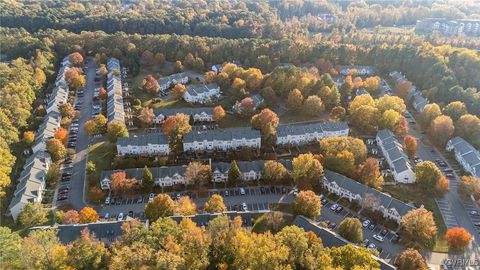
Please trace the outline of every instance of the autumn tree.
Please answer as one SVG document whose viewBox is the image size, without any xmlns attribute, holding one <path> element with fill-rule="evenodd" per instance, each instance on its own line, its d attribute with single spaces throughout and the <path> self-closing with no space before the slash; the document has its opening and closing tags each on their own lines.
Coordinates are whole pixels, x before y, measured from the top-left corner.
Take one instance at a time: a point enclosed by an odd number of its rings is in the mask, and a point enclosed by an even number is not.
<svg viewBox="0 0 480 270">
<path fill-rule="evenodd" d="M 101 64 L 99 68 L 98 67 L 100 76 L 104 77 L 107 76 L 108 72 L 108 71 L 105 65 L 103 64 Z"/>
<path fill-rule="evenodd" d="M 413 270 L 411 269 L 420 270 L 428 270 L 429 268 L 426 261 L 418 251 L 412 248 L 408 248 L 397 256 L 394 262 L 394 265 L 397 266 L 398 270 Z"/>
<path fill-rule="evenodd" d="M 72 65 L 77 67 L 81 67 L 84 63 L 84 59 L 82 55 L 80 53 L 76 52 L 69 54 L 69 60 Z"/>
<path fill-rule="evenodd" d="M 184 216 L 195 215 L 196 213 L 196 208 L 197 210 L 195 203 L 191 200 L 189 196 L 181 196 L 175 203 L 175 211 L 174 209 L 175 214 Z"/>
<path fill-rule="evenodd" d="M 123 122 L 117 120 L 113 120 L 107 124 L 107 138 L 112 142 L 116 142 L 118 138 L 123 137 L 128 137 L 128 130 L 126 126 Z"/>
<path fill-rule="evenodd" d="M 401 116 L 397 111 L 390 109 L 388 110 L 387 110 L 381 114 L 378 125 L 379 129 L 384 129 L 386 128 L 393 132 L 397 123 L 400 120 Z"/>
<path fill-rule="evenodd" d="M 175 204 L 174 202 L 168 194 L 159 194 L 151 201 L 145 206 L 145 216 L 151 221 L 149 222 L 153 222 L 155 221 L 161 217 L 166 217 L 170 216 L 174 214 Z"/>
<path fill-rule="evenodd" d="M 71 90 L 76 91 L 81 88 L 85 86 L 86 80 L 85 82 L 85 77 L 82 75 L 80 70 L 76 68 L 71 68 L 66 71 L 65 76 L 65 80 Z"/>
<path fill-rule="evenodd" d="M 94 120 L 89 120 L 85 122 L 84 127 L 85 130 L 88 135 L 91 136 L 99 134 L 103 134 L 106 130 L 107 124 L 107 119 L 104 115 L 100 114 L 93 119 Z"/>
<path fill-rule="evenodd" d="M 379 269 L 380 265 L 368 249 L 361 247 L 357 247 L 349 244 L 338 247 L 335 247 L 330 250 L 330 254 L 332 258 L 332 265 L 341 269 L 350 269 L 354 270 L 359 269 Z"/>
<path fill-rule="evenodd" d="M 207 186 L 209 182 L 211 179 L 211 167 L 208 165 L 203 164 L 199 162 L 194 161 L 189 163 L 185 171 L 184 175 L 186 179 L 189 184 L 195 185 L 199 188 Z"/>
<path fill-rule="evenodd" d="M 470 244 L 473 238 L 471 234 L 462 227 L 454 227 L 448 229 L 445 235 L 445 237 L 448 243 L 449 247 L 455 250 L 463 250 L 467 248 Z"/>
<path fill-rule="evenodd" d="M 341 99 L 343 100 L 347 100 L 347 99 L 351 94 L 353 90 L 353 84 L 352 77 L 350 76 L 346 76 L 345 79 L 340 88 Z"/>
<path fill-rule="evenodd" d="M 374 188 L 379 189 L 383 186 L 383 177 L 381 173 L 379 164 L 378 160 L 372 157 L 368 157 L 366 161 L 358 166 L 355 174 L 358 180 L 362 183 Z"/>
<path fill-rule="evenodd" d="M 224 203 L 223 198 L 221 195 L 217 194 L 213 194 L 209 200 L 209 201 L 206 202 L 204 206 L 204 210 L 209 213 L 220 213 L 226 211 L 226 207 Z"/>
<path fill-rule="evenodd" d="M 246 83 L 243 79 L 239 78 L 235 78 L 232 83 L 231 88 L 236 92 L 240 91 L 240 90 L 245 88 L 246 87 Z"/>
<path fill-rule="evenodd" d="M 29 233 L 27 237 L 23 239 L 22 247 L 18 256 L 22 258 L 21 263 L 22 265 L 20 269 L 31 269 L 33 264 L 38 269 L 66 269 L 67 267 L 66 263 L 68 258 L 67 250 L 65 246 L 60 243 L 55 229 L 42 229 L 40 230 L 35 230 Z"/>
<path fill-rule="evenodd" d="M 418 120 L 420 124 L 424 129 L 429 128 L 432 121 L 438 117 L 438 116 L 442 115 L 440 107 L 435 103 L 430 103 L 432 104 L 427 104 L 424 108 L 424 109 L 420 114 Z"/>
<path fill-rule="evenodd" d="M 340 94 L 336 86 L 331 87 L 324 85 L 326 86 L 321 87 L 317 94 L 320 98 L 326 108 L 331 108 L 338 105 L 340 102 Z"/>
<path fill-rule="evenodd" d="M 103 87 L 101 87 L 99 91 L 98 97 L 103 100 L 106 98 L 107 94 L 107 92 L 105 88 Z"/>
<path fill-rule="evenodd" d="M 369 77 L 365 79 L 364 84 L 364 86 L 370 94 L 375 96 L 379 94 L 380 92 L 380 81 L 381 81 L 380 77 L 376 76 L 372 76 L 374 77 Z"/>
<path fill-rule="evenodd" d="M 175 72 L 182 72 L 184 70 L 184 66 L 183 66 L 182 62 L 177 60 L 176 62 L 175 60 L 174 67 Z"/>
<path fill-rule="evenodd" d="M 312 191 L 300 191 L 296 197 L 295 198 L 293 207 L 296 214 L 305 216 L 309 218 L 313 219 L 319 215 L 320 215 L 321 205 L 320 198 Z"/>
<path fill-rule="evenodd" d="M 102 203 L 105 197 L 105 195 L 104 191 L 100 188 L 96 186 L 92 186 L 94 187 L 90 187 L 88 191 L 88 198 L 93 202 L 98 204 Z"/>
<path fill-rule="evenodd" d="M 138 117 L 142 124 L 147 127 L 152 125 L 153 121 L 153 120 L 155 117 L 155 115 L 153 109 L 148 107 L 144 107 Z"/>
<path fill-rule="evenodd" d="M 23 139 L 25 143 L 29 146 L 31 146 L 35 140 L 35 133 L 31 131 L 25 131 L 23 134 Z"/>
<path fill-rule="evenodd" d="M 279 123 L 279 118 L 276 113 L 271 110 L 267 108 L 268 109 L 264 109 L 259 113 L 253 116 L 251 120 L 252 126 L 257 129 L 261 130 L 263 135 L 266 136 L 274 136 L 276 133 L 276 129 Z"/>
<path fill-rule="evenodd" d="M 269 160 L 265 162 L 264 169 L 262 176 L 262 177 L 266 182 L 270 184 L 277 183 L 281 183 L 281 182 L 289 177 L 289 173 L 288 171 L 282 163 L 273 160 Z"/>
<path fill-rule="evenodd" d="M 142 85 L 142 89 L 148 93 L 153 95 L 158 93 L 160 90 L 160 88 L 157 80 L 150 74 L 144 78 Z"/>
<path fill-rule="evenodd" d="M 63 118 L 73 119 L 76 116 L 77 112 L 74 108 L 70 103 L 67 102 L 59 106 L 59 110 L 62 117 Z"/>
<path fill-rule="evenodd" d="M 317 96 L 313 95 L 307 98 L 304 103 L 305 109 L 305 113 L 310 116 L 320 116 L 320 115 L 324 110 L 325 109 L 321 99 Z"/>
<path fill-rule="evenodd" d="M 154 186 L 155 182 L 152 172 L 149 170 L 147 166 L 145 166 L 143 172 L 141 184 L 144 189 L 149 190 Z"/>
<path fill-rule="evenodd" d="M 462 115 L 455 125 L 455 131 L 456 135 L 462 137 L 473 145 L 477 147 L 477 149 L 480 148 L 480 118 L 474 115 L 470 114 Z"/>
<path fill-rule="evenodd" d="M 240 103 L 240 110 L 239 112 L 242 116 L 247 117 L 251 116 L 254 113 L 256 105 L 255 102 L 252 98 L 248 97 L 243 99 L 242 99 Z"/>
<path fill-rule="evenodd" d="M 339 234 L 344 238 L 353 243 L 357 243 L 357 244 L 363 241 L 363 231 L 362 224 L 359 219 L 355 218 L 345 218 L 339 225 Z"/>
<path fill-rule="evenodd" d="M 395 86 L 393 90 L 396 95 L 403 99 L 406 99 L 408 95 L 412 88 L 412 84 L 410 81 L 406 81 L 406 80 L 401 82 L 396 85 Z"/>
<path fill-rule="evenodd" d="M 57 161 L 64 158 L 66 154 L 66 149 L 64 145 L 60 140 L 53 138 L 47 142 L 46 148 L 49 153 L 51 156 L 53 161 Z"/>
<path fill-rule="evenodd" d="M 145 50 L 141 55 L 141 62 L 147 66 L 150 66 L 154 65 L 155 57 L 153 53 L 149 50 Z"/>
<path fill-rule="evenodd" d="M 437 232 L 437 228 L 434 221 L 432 213 L 424 208 L 420 208 L 411 210 L 406 214 L 402 217 L 401 222 L 403 234 L 413 245 L 421 248 L 428 247 L 432 245 Z"/>
<path fill-rule="evenodd" d="M 80 223 L 84 223 L 82 224 L 89 223 L 93 223 L 98 221 L 99 220 L 99 216 L 98 214 L 93 208 L 89 207 L 84 207 L 79 213 L 79 217 Z"/>
<path fill-rule="evenodd" d="M 301 154 L 293 159 L 292 164 L 293 165 L 292 176 L 295 183 L 305 184 L 307 186 L 315 185 L 323 174 L 323 167 L 319 160 L 315 159 L 312 153 L 308 153 L 306 154 Z"/>
<path fill-rule="evenodd" d="M 185 85 L 181 84 L 176 84 L 173 89 L 172 91 L 172 95 L 174 99 L 179 100 L 181 99 L 186 91 L 186 89 Z"/>
<path fill-rule="evenodd" d="M 436 184 L 434 189 L 436 193 L 436 194 L 441 195 L 445 194 L 446 192 L 450 191 L 450 186 L 449 181 L 445 176 L 441 175 Z"/>
<path fill-rule="evenodd" d="M 230 185 L 234 185 L 238 183 L 242 178 L 241 172 L 235 160 L 233 160 L 228 171 L 228 182 Z"/>
<path fill-rule="evenodd" d="M 468 112 L 467 108 L 463 102 L 459 101 L 454 101 L 445 106 L 445 107 L 443 111 L 444 115 L 448 116 L 455 122 L 459 120 L 461 116 L 462 116 L 468 113 Z"/>
<path fill-rule="evenodd" d="M 18 221 L 24 226 L 22 227 L 29 228 L 35 226 L 42 225 L 48 221 L 48 216 L 47 218 L 48 213 L 47 209 L 45 209 L 41 203 L 35 203 L 31 202 L 33 203 L 27 203 L 24 208 L 20 213 L 18 217 Z"/>
<path fill-rule="evenodd" d="M 61 127 L 60 127 L 56 129 L 54 134 L 54 138 L 60 141 L 64 144 L 67 142 L 68 138 L 68 131 Z"/>
<path fill-rule="evenodd" d="M 295 112 L 299 110 L 302 106 L 304 98 L 301 92 L 297 89 L 292 89 L 294 90 L 291 90 L 288 96 L 287 103 L 287 108 L 292 111 Z"/>
<path fill-rule="evenodd" d="M 473 176 L 462 176 L 458 185 L 457 191 L 460 195 L 465 196 L 477 195 L 480 194 L 480 179 Z"/>
<path fill-rule="evenodd" d="M 415 155 L 417 151 L 417 142 L 416 138 L 410 135 L 406 135 L 404 139 L 403 148 L 406 153 L 410 159 L 414 158 Z"/>
<path fill-rule="evenodd" d="M 127 179 L 125 171 L 117 171 L 110 176 L 110 189 L 116 194 L 128 193 L 129 192 L 136 186 L 137 182 L 135 179 Z"/>
<path fill-rule="evenodd" d="M 216 76 L 215 72 L 211 71 L 207 71 L 209 72 L 205 72 L 204 76 L 205 82 L 206 83 L 208 84 L 211 83 L 215 82 Z"/>
<path fill-rule="evenodd" d="M 93 269 L 103 269 L 107 266 L 108 250 L 103 242 L 100 241 L 96 238 L 94 233 L 90 233 L 87 229 L 83 229 L 80 234 L 80 237 L 74 241 L 67 247 L 68 251 L 68 256 L 67 263 L 70 267 L 81 270 Z"/>
<path fill-rule="evenodd" d="M 63 224 L 74 224 L 79 223 L 80 219 L 80 217 L 79 213 L 75 210 L 70 210 L 62 214 L 62 220 Z"/>
<path fill-rule="evenodd" d="M 359 132 L 366 134 L 374 134 L 378 127 L 379 112 L 377 108 L 371 106 L 365 105 L 359 106 L 359 108 L 352 112 L 350 112 L 350 122 L 353 126 L 357 128 Z"/>
<path fill-rule="evenodd" d="M 192 128 L 189 122 L 190 117 L 182 113 L 177 113 L 176 115 L 168 116 L 164 122 L 162 128 L 162 132 L 169 137 L 169 138 L 171 142 L 175 142 L 179 140 L 183 137 L 183 135 L 191 131 Z"/>
<path fill-rule="evenodd" d="M 346 110 L 341 106 L 337 106 L 333 108 L 332 109 L 330 113 L 329 118 L 332 121 L 340 122 L 345 120 Z"/>
<path fill-rule="evenodd" d="M 341 151 L 333 153 L 328 153 L 324 155 L 322 161 L 324 166 L 330 170 L 346 175 L 350 176 L 354 173 L 355 169 L 355 159 L 353 153 L 346 150 Z"/>
<path fill-rule="evenodd" d="M 226 115 L 226 114 L 222 106 L 220 105 L 219 105 L 214 108 L 212 117 L 215 122 L 220 122 Z"/>
<path fill-rule="evenodd" d="M 418 163 L 415 170 L 417 183 L 424 189 L 426 190 L 430 190 L 434 188 L 441 175 L 442 175 L 441 172 L 438 168 L 433 162 L 429 161 L 425 161 Z"/>
<path fill-rule="evenodd" d="M 163 67 L 166 61 L 165 57 L 163 53 L 159 53 L 159 52 L 155 54 L 154 58 L 156 63 L 161 67 Z"/>
<path fill-rule="evenodd" d="M 441 115 L 434 119 L 431 124 L 430 127 L 429 131 L 429 135 L 436 144 L 442 147 L 444 147 L 449 139 L 451 138 L 454 133 L 455 128 L 452 120 L 449 116 Z"/>
<path fill-rule="evenodd" d="M 356 138 L 348 136 L 337 136 L 333 137 L 325 138 L 320 141 L 320 153 L 324 156 L 332 155 L 336 155 L 343 151 L 347 151 L 352 153 L 355 159 L 355 164 L 359 164 L 363 162 L 367 157 L 367 148 L 363 140 Z"/>
</svg>

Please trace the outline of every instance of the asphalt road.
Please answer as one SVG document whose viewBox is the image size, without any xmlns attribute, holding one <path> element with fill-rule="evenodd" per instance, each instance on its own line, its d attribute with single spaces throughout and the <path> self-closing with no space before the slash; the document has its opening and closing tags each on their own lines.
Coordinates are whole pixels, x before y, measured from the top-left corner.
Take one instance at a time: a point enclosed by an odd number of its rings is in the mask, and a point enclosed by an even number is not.
<svg viewBox="0 0 480 270">
<path fill-rule="evenodd" d="M 84 199 L 86 166 L 89 142 L 89 137 L 86 133 L 83 127 L 85 122 L 91 119 L 93 94 L 95 86 L 95 75 L 96 65 L 93 60 L 89 60 L 86 66 L 86 85 L 84 89 L 84 94 L 83 98 L 77 98 L 77 100 L 83 102 L 82 106 L 80 110 L 78 135 L 77 136 L 76 154 L 73 160 L 73 170 L 71 180 L 67 183 L 62 183 L 62 186 L 69 186 L 70 188 L 68 199 L 59 203 L 63 204 L 70 203 L 75 210 L 81 210 L 85 205 Z"/>
</svg>

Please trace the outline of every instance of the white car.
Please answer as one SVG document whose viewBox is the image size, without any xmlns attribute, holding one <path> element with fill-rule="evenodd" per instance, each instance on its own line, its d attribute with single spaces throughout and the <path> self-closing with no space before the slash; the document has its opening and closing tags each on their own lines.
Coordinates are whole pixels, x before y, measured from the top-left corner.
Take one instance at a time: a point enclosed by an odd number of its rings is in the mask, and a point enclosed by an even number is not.
<svg viewBox="0 0 480 270">
<path fill-rule="evenodd" d="M 118 216 L 118 220 L 117 218 L 118 221 L 122 221 L 124 216 L 123 212 L 122 214 L 121 212 Z"/>
<path fill-rule="evenodd" d="M 110 203 L 110 197 L 108 196 L 105 200 L 105 205 L 109 205 Z"/>
<path fill-rule="evenodd" d="M 244 211 L 248 211 L 248 208 L 246 203 L 244 201 L 242 204 L 242 207 Z"/>
<path fill-rule="evenodd" d="M 240 195 L 245 195 L 246 193 L 245 194 L 245 189 L 244 188 L 240 188 Z"/>
<path fill-rule="evenodd" d="M 370 222 L 370 220 L 366 219 L 368 220 L 365 220 L 362 224 L 363 227 L 365 228 L 369 226 Z"/>
<path fill-rule="evenodd" d="M 375 239 L 379 241 L 379 242 L 383 242 L 384 240 L 384 238 L 382 236 L 375 234 L 373 236 L 374 240 Z"/>
<path fill-rule="evenodd" d="M 330 208 L 330 210 L 335 211 L 338 207 L 338 205 L 337 204 L 333 204 Z"/>
<path fill-rule="evenodd" d="M 369 243 L 367 247 L 369 249 L 375 249 L 376 247 L 377 246 L 373 243 Z"/>
<path fill-rule="evenodd" d="M 150 193 L 148 201 L 150 202 L 151 200 L 152 202 L 155 196 L 155 194 L 154 193 Z"/>
</svg>

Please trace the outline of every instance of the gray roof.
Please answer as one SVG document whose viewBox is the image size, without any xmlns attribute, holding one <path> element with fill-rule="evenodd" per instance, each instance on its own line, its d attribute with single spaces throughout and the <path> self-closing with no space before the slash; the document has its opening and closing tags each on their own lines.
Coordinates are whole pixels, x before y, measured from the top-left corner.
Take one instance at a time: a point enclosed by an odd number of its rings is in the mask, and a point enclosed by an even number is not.
<svg viewBox="0 0 480 270">
<path fill-rule="evenodd" d="M 310 133 L 322 133 L 325 131 L 338 131 L 348 129 L 348 126 L 346 122 L 316 122 L 314 123 L 296 123 L 280 125 L 277 128 L 277 137 L 285 137 L 289 135 L 300 135 Z"/>
<path fill-rule="evenodd" d="M 402 217 L 404 215 L 411 210 L 415 208 L 399 200 L 377 190 L 369 187 L 358 182 L 345 176 L 329 170 L 325 170 L 324 175 L 324 180 L 330 182 L 334 182 L 341 187 L 353 193 L 351 194 L 358 194 L 362 197 L 365 197 L 365 194 L 372 194 L 379 199 L 381 204 L 386 208 L 393 208 L 393 206 Z"/>
<path fill-rule="evenodd" d="M 117 145 L 123 146 L 132 145 L 142 146 L 152 144 L 159 145 L 168 144 L 168 138 L 162 133 L 156 133 L 154 134 L 146 134 L 137 136 L 123 137 L 118 138 L 117 143 Z"/>
<path fill-rule="evenodd" d="M 377 136 L 379 139 L 383 141 L 385 139 L 393 136 L 393 135 L 390 130 L 386 129 L 383 129 L 378 131 Z"/>
<path fill-rule="evenodd" d="M 199 114 L 204 112 L 212 116 L 214 107 L 198 107 L 196 108 L 177 108 L 161 109 L 157 109 L 154 111 L 155 115 L 159 115 L 161 114 L 165 116 L 166 117 L 173 115 L 177 113 L 182 113 L 188 115 L 192 115 Z"/>
<path fill-rule="evenodd" d="M 108 71 L 107 76 L 108 80 L 107 87 L 107 118 L 109 122 L 116 120 L 125 123 L 125 117 L 123 101 L 122 94 L 122 87 L 120 71 L 120 64 L 117 58 L 110 58 L 107 62 Z"/>
<path fill-rule="evenodd" d="M 254 94 L 256 95 L 252 95 L 250 98 L 255 102 L 255 106 L 259 106 L 259 105 L 263 104 L 264 100 L 265 101 L 263 97 L 259 94 Z"/>
<path fill-rule="evenodd" d="M 159 85 L 171 84 L 173 80 L 179 81 L 180 80 L 186 77 L 188 77 L 188 74 L 185 72 L 180 72 L 182 73 L 177 73 L 164 77 L 163 77 L 159 79 L 158 80 Z"/>
<path fill-rule="evenodd" d="M 386 129 L 381 129 L 383 130 L 378 131 L 377 136 L 380 140 L 385 150 L 383 154 L 389 159 L 393 166 L 393 170 L 398 173 L 411 169 L 411 167 L 407 156 L 404 152 L 402 146 L 390 130 Z"/>
<path fill-rule="evenodd" d="M 476 151 L 476 149 L 470 144 L 462 138 L 460 137 L 455 137 L 450 140 L 450 143 L 453 147 L 456 153 L 458 153 L 461 155 L 463 155 L 467 153 Z"/>
<path fill-rule="evenodd" d="M 240 139 L 255 139 L 260 138 L 260 131 L 249 128 L 228 128 L 224 129 L 220 129 L 210 130 L 198 132 L 191 132 L 184 135 L 183 140 L 184 143 L 188 142 L 201 141 L 227 140 Z"/>
<path fill-rule="evenodd" d="M 210 91 L 210 89 L 219 87 L 218 84 L 214 83 L 210 83 L 212 84 L 191 85 L 189 85 L 186 90 L 191 96 L 196 96 Z"/>
<path fill-rule="evenodd" d="M 35 141 L 34 145 L 42 141 L 44 141 L 54 137 L 55 130 L 56 130 L 59 125 L 61 120 L 61 115 L 57 112 L 53 111 L 53 112 L 48 113 L 45 117 L 43 121 L 40 125 L 36 133 Z"/>
<path fill-rule="evenodd" d="M 304 216 L 299 215 L 294 219 L 293 224 L 304 229 L 306 231 L 310 231 L 316 234 L 322 241 L 323 247 L 331 248 L 344 246 L 351 243 L 334 232 L 321 227 L 315 224 Z M 386 262 L 382 259 L 375 256 L 374 257 L 380 265 L 380 269 L 385 270 L 395 270 L 396 267 Z"/>
</svg>

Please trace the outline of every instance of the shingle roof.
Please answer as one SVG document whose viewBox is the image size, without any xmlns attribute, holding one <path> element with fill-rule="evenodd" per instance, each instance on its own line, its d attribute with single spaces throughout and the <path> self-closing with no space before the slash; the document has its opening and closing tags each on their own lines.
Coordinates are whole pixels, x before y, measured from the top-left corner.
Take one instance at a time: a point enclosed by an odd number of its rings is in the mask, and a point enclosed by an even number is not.
<svg viewBox="0 0 480 270">
<path fill-rule="evenodd" d="M 47 140 L 54 137 L 54 135 L 55 131 L 60 124 L 61 118 L 60 114 L 58 112 L 52 111 L 46 115 L 43 121 L 39 127 L 36 134 L 35 141 L 34 145 L 35 145 L 42 141 Z"/>
<path fill-rule="evenodd" d="M 195 96 L 200 95 L 209 91 L 214 88 L 219 88 L 218 84 L 214 83 L 210 83 L 212 84 L 190 85 L 188 86 L 186 90 L 191 96 Z"/>
<path fill-rule="evenodd" d="M 187 115 L 191 115 L 200 114 L 204 112 L 212 116 L 214 107 L 198 107 L 196 108 L 178 108 L 160 109 L 156 109 L 154 112 L 155 115 L 159 115 L 161 114 L 165 116 L 166 117 L 173 115 L 177 113 L 182 113 Z"/>
<path fill-rule="evenodd" d="M 338 131 L 348 129 L 348 126 L 346 122 L 317 122 L 313 123 L 303 123 L 295 124 L 297 123 L 280 125 L 277 128 L 277 137 L 285 137 L 289 135 L 300 135 L 310 133 L 322 133 L 325 131 Z"/>
<path fill-rule="evenodd" d="M 256 139 L 260 138 L 260 131 L 249 128 L 228 128 L 224 129 L 209 130 L 198 132 L 191 132 L 184 135 L 183 140 L 184 143 L 199 141 L 207 141 L 222 140 L 227 141 L 225 140 L 241 139 L 245 138 L 246 139 Z"/>
<path fill-rule="evenodd" d="M 160 78 L 158 81 L 159 85 L 170 84 L 174 80 L 178 81 L 188 76 L 186 72 L 180 72 L 182 73 L 177 73 L 164 77 Z"/>
<path fill-rule="evenodd" d="M 108 80 L 107 85 L 107 118 L 109 122 L 116 120 L 125 123 L 125 117 L 123 101 L 122 94 L 122 87 L 120 71 L 120 64 L 117 58 L 110 58 L 107 63 L 108 71 L 107 76 Z"/>
<path fill-rule="evenodd" d="M 164 134 L 160 133 L 155 133 L 157 134 L 146 134 L 137 136 L 123 137 L 118 138 L 117 143 L 117 145 L 124 146 L 130 145 L 145 146 L 151 144 L 159 145 L 168 144 L 168 139 Z"/>
<path fill-rule="evenodd" d="M 411 167 L 407 156 L 404 152 L 402 146 L 390 130 L 386 129 L 383 129 L 377 132 L 377 138 L 380 139 L 381 143 L 386 151 L 383 153 L 388 160 L 392 163 L 393 170 L 398 173 L 411 169 Z"/>
</svg>

